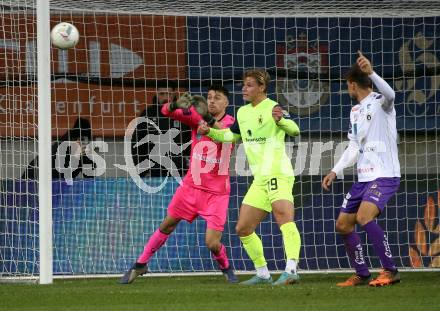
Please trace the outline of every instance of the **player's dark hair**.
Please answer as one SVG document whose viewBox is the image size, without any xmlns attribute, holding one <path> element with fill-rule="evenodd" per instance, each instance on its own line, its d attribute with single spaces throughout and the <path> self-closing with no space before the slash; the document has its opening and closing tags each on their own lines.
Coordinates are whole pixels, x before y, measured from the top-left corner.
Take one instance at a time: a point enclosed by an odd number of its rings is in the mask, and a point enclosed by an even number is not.
<svg viewBox="0 0 440 311">
<path fill-rule="evenodd" d="M 176 81 L 172 80 L 158 80 L 156 86 L 156 93 L 159 88 L 163 88 L 172 89 L 172 91 L 176 91 L 178 88 L 178 84 Z M 152 103 L 154 105 L 159 105 L 157 93 L 153 96 Z M 177 95 L 175 95 L 172 100 L 172 101 L 176 101 L 177 99 Z"/>
<path fill-rule="evenodd" d="M 221 85 L 217 84 L 213 84 L 208 88 L 208 92 L 212 90 L 216 92 L 219 92 L 223 94 L 227 97 L 229 96 L 229 92 L 228 89 Z"/>
<path fill-rule="evenodd" d="M 363 72 L 356 62 L 344 76 L 346 80 L 352 82 L 356 82 L 360 87 L 365 89 L 370 88 L 374 87 L 373 86 L 372 82 L 367 73 Z"/>
<path fill-rule="evenodd" d="M 270 75 L 263 69 L 255 68 L 257 69 L 252 69 L 245 71 L 244 75 L 243 76 L 243 81 L 248 77 L 252 77 L 256 80 L 259 85 L 261 85 L 265 86 L 264 91 L 265 93 L 267 90 L 267 88 L 270 82 Z"/>
</svg>

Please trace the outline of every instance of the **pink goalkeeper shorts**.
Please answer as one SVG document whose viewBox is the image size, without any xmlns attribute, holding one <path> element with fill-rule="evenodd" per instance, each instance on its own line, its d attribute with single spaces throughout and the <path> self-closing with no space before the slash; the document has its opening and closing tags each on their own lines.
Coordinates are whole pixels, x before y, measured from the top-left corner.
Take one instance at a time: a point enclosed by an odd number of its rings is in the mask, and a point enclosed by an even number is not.
<svg viewBox="0 0 440 311">
<path fill-rule="evenodd" d="M 168 215 L 177 219 L 183 219 L 191 223 L 198 215 L 207 221 L 207 228 L 218 231 L 223 231 L 226 220 L 229 198 L 229 194 L 213 194 L 184 184 L 178 187 L 168 207 Z"/>
</svg>

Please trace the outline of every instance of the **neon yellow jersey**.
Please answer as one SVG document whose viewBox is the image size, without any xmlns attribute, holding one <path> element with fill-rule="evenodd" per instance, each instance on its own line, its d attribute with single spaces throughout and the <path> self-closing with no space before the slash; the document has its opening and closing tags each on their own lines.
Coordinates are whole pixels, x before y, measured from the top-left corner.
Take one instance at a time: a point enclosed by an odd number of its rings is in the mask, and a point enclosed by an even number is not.
<svg viewBox="0 0 440 311">
<path fill-rule="evenodd" d="M 240 107 L 237 113 L 237 119 L 239 130 L 249 164 L 255 179 L 265 179 L 271 176 L 293 176 L 293 169 L 290 160 L 285 151 L 285 137 L 286 131 L 282 128 L 287 126 L 292 127 L 292 124 L 286 124 L 287 119 L 283 119 L 277 124 L 272 116 L 272 110 L 274 106 L 278 105 L 274 100 L 267 98 L 255 106 L 250 104 Z M 299 135 L 299 128 L 292 120 L 288 120 L 296 126 L 295 134 Z M 285 117 L 289 116 L 285 112 Z M 234 128 L 230 129 L 234 132 Z"/>
</svg>

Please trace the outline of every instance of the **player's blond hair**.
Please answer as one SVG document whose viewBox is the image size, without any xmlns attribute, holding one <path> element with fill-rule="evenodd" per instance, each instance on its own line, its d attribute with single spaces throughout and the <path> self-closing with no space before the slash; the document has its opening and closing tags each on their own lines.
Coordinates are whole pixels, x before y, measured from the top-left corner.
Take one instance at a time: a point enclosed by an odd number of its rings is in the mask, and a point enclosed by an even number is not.
<svg viewBox="0 0 440 311">
<path fill-rule="evenodd" d="M 263 85 L 264 87 L 264 91 L 265 93 L 270 82 L 270 75 L 263 69 L 256 68 L 254 69 L 250 69 L 244 72 L 243 79 L 244 80 L 249 77 L 250 77 L 254 78 L 259 85 Z"/>
</svg>

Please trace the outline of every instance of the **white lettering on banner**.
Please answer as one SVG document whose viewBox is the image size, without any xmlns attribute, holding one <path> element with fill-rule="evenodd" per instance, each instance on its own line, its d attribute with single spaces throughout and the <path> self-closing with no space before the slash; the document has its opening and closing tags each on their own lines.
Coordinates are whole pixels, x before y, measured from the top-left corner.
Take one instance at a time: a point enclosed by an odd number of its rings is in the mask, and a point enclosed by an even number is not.
<svg viewBox="0 0 440 311">
<path fill-rule="evenodd" d="M 34 102 L 30 100 L 26 101 L 24 101 L 20 100 L 20 95 L 6 94 L 0 94 L 0 111 L 1 113 L 16 114 L 32 114 L 36 112 Z M 11 108 L 11 104 L 12 102 L 12 106 Z"/>
<path fill-rule="evenodd" d="M 115 103 L 107 102 L 95 102 L 96 98 L 95 96 L 91 96 L 88 103 L 78 101 L 72 102 L 56 101 L 54 106 L 55 114 L 60 115 L 65 115 L 68 111 L 67 107 L 72 106 L 72 113 L 77 114 L 83 113 L 83 104 L 88 104 L 89 106 L 90 114 L 93 115 L 97 112 L 101 113 L 101 112 L 109 114 L 112 113 L 112 108 L 114 114 L 123 114 L 126 110 L 126 106 L 132 105 L 134 113 L 140 113 L 139 104 L 141 103 L 135 99 L 131 102 L 125 101 L 113 102 Z M 30 100 L 26 101 L 20 101 L 20 95 L 8 94 L 0 94 L 0 113 L 9 114 L 34 114 L 36 111 L 34 101 Z M 102 109 L 95 109 L 95 105 L 100 105 Z"/>
<path fill-rule="evenodd" d="M 57 113 L 62 114 L 66 113 L 66 103 L 64 102 L 56 102 L 55 107 L 55 109 Z"/>
<path fill-rule="evenodd" d="M 101 77 L 101 53 L 108 53 L 110 68 L 110 78 L 120 78 L 134 71 L 140 66 L 144 64 L 143 58 L 139 55 L 131 50 L 111 42 L 108 50 L 101 50 L 99 42 L 92 41 L 88 41 L 89 61 L 90 66 L 89 70 L 90 75 L 94 77 Z M 26 64 L 25 71 L 27 75 L 36 75 L 36 40 L 27 40 L 24 49 L 24 55 L 26 55 Z M 69 61 L 73 63 L 77 62 L 76 55 L 73 51 L 58 49 L 58 67 L 55 73 L 69 73 L 68 65 Z M 15 40 L 7 40 L 5 39 L 0 41 L 0 49 L 4 49 L 14 51 L 18 51 L 22 48 L 19 41 Z"/>
<path fill-rule="evenodd" d="M 236 153 L 235 171 L 238 176 L 252 176 L 252 172 L 250 168 L 246 159 L 244 144 L 239 144 Z"/>
<path fill-rule="evenodd" d="M 323 152 L 332 150 L 333 148 L 333 141 L 330 141 L 325 143 L 319 142 L 315 142 L 313 143 L 312 152 L 310 159 L 310 174 L 313 175 L 317 175 L 319 172 L 320 165 L 321 159 Z"/>
<path fill-rule="evenodd" d="M 297 154 L 294 169 L 294 175 L 297 176 L 301 174 L 304 170 L 306 165 L 309 143 L 307 142 L 300 142 L 299 141 Z M 288 145 L 292 145 L 292 149 L 290 150 L 293 150 L 293 143 Z M 289 156 L 293 153 L 288 153 Z"/>
</svg>

